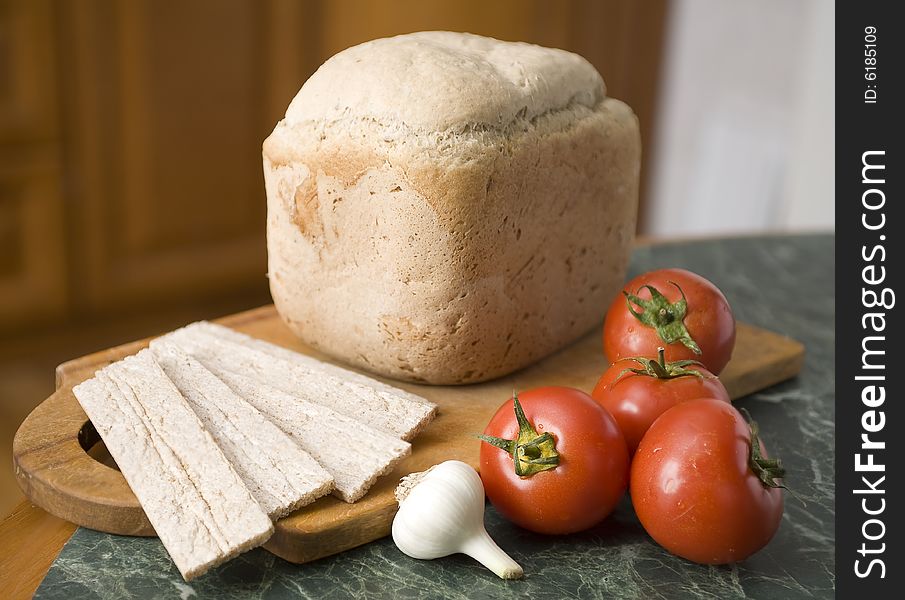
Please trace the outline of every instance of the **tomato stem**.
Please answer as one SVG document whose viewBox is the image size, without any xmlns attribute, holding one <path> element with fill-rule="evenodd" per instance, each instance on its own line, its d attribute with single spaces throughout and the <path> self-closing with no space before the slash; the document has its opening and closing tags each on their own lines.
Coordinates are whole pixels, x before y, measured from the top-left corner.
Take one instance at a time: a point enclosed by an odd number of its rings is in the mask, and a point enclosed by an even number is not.
<svg viewBox="0 0 905 600">
<path fill-rule="evenodd" d="M 780 459 L 771 459 L 764 456 L 761 451 L 758 424 L 752 418 L 749 412 L 744 407 L 740 409 L 749 425 L 750 433 L 750 442 L 749 465 L 752 470 L 765 487 L 778 488 L 788 488 L 775 480 L 785 477 L 785 470 Z"/>
<path fill-rule="evenodd" d="M 779 457 L 773 459 L 763 456 L 760 448 L 759 427 L 745 408 L 739 407 L 749 425 L 750 433 L 750 443 L 749 466 L 764 486 L 770 488 L 780 488 L 786 490 L 804 506 L 807 506 L 804 498 L 782 483 L 775 480 L 785 478 L 786 472 Z"/>
<path fill-rule="evenodd" d="M 665 351 L 664 347 L 659 347 L 657 360 L 641 357 L 627 357 L 616 362 L 632 361 L 640 365 L 640 368 L 627 368 L 620 372 L 611 385 L 610 389 L 630 372 L 636 375 L 653 377 L 659 379 L 672 379 L 685 376 L 694 376 L 702 379 L 707 378 L 717 378 L 713 375 L 708 376 L 697 369 L 687 368 L 693 365 L 703 367 L 701 362 L 693 360 L 680 360 L 667 363 L 665 359 Z"/>
<path fill-rule="evenodd" d="M 519 401 L 517 392 L 513 391 L 513 402 L 516 419 L 519 429 L 516 439 L 511 440 L 483 434 L 476 436 L 481 440 L 510 454 L 513 459 L 515 472 L 518 476 L 527 477 L 539 472 L 556 468 L 559 464 L 559 456 L 555 446 L 555 439 L 551 433 L 547 432 L 539 434 L 527 418 Z"/>
<path fill-rule="evenodd" d="M 697 343 L 691 336 L 684 323 L 688 306 L 686 297 L 681 287 L 670 280 L 670 284 L 677 288 L 681 295 L 681 300 L 672 303 L 656 288 L 650 284 L 642 285 L 639 289 L 647 289 L 651 295 L 651 299 L 642 299 L 637 294 L 633 294 L 623 291 L 627 303 L 628 309 L 635 318 L 644 325 L 655 329 L 659 337 L 668 345 L 678 341 L 698 355 L 702 353 Z M 637 311 L 636 306 L 642 309 Z"/>
</svg>

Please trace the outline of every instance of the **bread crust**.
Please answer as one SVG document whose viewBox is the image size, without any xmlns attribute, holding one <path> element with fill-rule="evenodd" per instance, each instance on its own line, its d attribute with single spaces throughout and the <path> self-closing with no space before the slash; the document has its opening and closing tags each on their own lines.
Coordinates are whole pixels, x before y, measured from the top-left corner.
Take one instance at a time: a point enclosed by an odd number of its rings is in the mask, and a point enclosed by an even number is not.
<svg viewBox="0 0 905 600">
<path fill-rule="evenodd" d="M 472 34 L 441 31 L 427 31 L 374 40 L 346 49 L 327 60 L 305 84 L 287 108 L 286 121 L 290 123 L 341 123 L 357 117 L 365 117 L 420 133 L 502 128 L 520 118 L 532 119 L 551 110 L 558 110 L 571 103 L 594 107 L 605 95 L 604 82 L 592 65 L 579 55 L 562 50 L 518 42 L 505 42 Z"/>
<path fill-rule="evenodd" d="M 591 66 L 579 58 L 574 93 L 560 106 L 561 96 L 550 95 L 492 124 L 484 117 L 468 122 L 438 118 L 432 124 L 417 110 L 411 119 L 379 113 L 358 102 L 340 118 L 319 118 L 317 106 L 305 115 L 297 96 L 292 117 L 281 122 L 264 144 L 264 171 L 268 200 L 268 269 L 273 300 L 283 320 L 306 343 L 334 357 L 370 371 L 400 379 L 437 384 L 471 383 L 501 376 L 536 361 L 579 337 L 600 321 L 608 303 L 623 282 L 635 227 L 641 144 L 636 117 L 624 103 L 602 96 L 603 84 Z M 469 115 L 485 115 L 501 102 L 497 96 L 486 111 L 474 109 Z M 541 55 L 533 57 L 532 68 L 543 74 Z M 551 65 L 561 60 L 561 51 L 551 51 Z"/>
</svg>

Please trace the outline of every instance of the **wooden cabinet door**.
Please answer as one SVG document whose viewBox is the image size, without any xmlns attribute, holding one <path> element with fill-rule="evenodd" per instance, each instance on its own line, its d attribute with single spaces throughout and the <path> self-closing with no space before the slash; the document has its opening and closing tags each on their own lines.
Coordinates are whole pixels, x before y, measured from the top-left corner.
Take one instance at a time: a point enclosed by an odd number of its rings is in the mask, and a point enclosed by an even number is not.
<svg viewBox="0 0 905 600">
<path fill-rule="evenodd" d="M 257 4 L 249 2 L 163 2 L 136 0 L 127 2 L 91 1 L 61 4 L 63 87 L 67 96 L 67 172 L 72 178 L 71 200 L 78 209 L 72 220 L 73 275 L 79 283 L 73 291 L 79 307 L 91 311 L 169 303 L 249 285 L 265 286 L 264 204 L 259 148 L 268 125 L 261 96 L 266 92 L 266 23 Z"/>
<path fill-rule="evenodd" d="M 24 149 L 4 149 L 0 150 L 0 332 L 21 329 L 37 322 L 61 318 L 67 309 L 63 227 L 64 223 L 57 162 L 52 148 Z"/>
<path fill-rule="evenodd" d="M 67 292 L 65 272 L 64 218 L 59 166 L 59 144 L 57 128 L 54 52 L 51 9 L 47 1 L 22 1 L 0 2 L 0 331 L 18 330 L 39 321 L 63 317 L 67 306 Z"/>
</svg>

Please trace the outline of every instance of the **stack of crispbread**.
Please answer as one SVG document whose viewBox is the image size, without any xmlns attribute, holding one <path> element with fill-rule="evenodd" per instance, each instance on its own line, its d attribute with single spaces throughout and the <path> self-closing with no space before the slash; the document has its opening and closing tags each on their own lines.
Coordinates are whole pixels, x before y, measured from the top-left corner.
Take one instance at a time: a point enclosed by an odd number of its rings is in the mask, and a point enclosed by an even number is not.
<svg viewBox="0 0 905 600">
<path fill-rule="evenodd" d="M 266 513 L 274 518 L 279 518 L 329 492 L 333 487 L 333 477 L 311 456 L 297 445 L 290 437 L 242 397 L 236 394 L 220 379 L 173 344 L 154 344 L 152 352 L 157 361 L 185 398 Z"/>
<path fill-rule="evenodd" d="M 248 549 L 263 543 L 273 532 L 272 521 L 331 492 L 350 503 L 364 496 L 377 478 L 386 473 L 412 451 L 408 441 L 432 420 L 437 407 L 424 399 L 369 378 L 207 322 L 199 322 L 152 341 L 151 348 L 99 370 L 93 378 L 75 387 L 73 392 L 98 431 L 182 575 L 188 580 Z"/>
<path fill-rule="evenodd" d="M 341 414 L 367 423 L 401 439 L 410 440 L 432 419 L 436 411 L 436 406 L 417 396 L 348 370 L 315 359 L 212 323 L 201 321 L 176 330 L 163 338 L 183 348 L 204 364 L 216 364 L 218 369 L 241 374 L 301 398 L 324 405 Z"/>
<path fill-rule="evenodd" d="M 320 405 L 292 395 L 239 374 L 211 367 L 236 393 L 243 397 L 286 432 L 334 477 L 334 494 L 347 502 L 353 502 L 361 498 L 379 476 L 388 472 L 403 458 L 410 454 L 411 448 L 409 443 Z"/>
</svg>

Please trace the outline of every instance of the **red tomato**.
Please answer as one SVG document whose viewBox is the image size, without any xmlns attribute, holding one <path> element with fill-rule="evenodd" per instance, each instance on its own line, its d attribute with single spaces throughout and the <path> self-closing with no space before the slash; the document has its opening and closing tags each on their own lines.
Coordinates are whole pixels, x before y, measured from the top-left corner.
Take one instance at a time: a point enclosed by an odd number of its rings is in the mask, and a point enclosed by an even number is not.
<svg viewBox="0 0 905 600">
<path fill-rule="evenodd" d="M 656 420 L 642 440 L 632 462 L 631 477 L 631 498 L 638 517 L 647 532 L 661 545 L 674 554 L 699 563 L 722 564 L 743 560 L 766 545 L 778 529 L 783 511 L 783 497 L 778 487 L 783 473 L 779 460 L 768 460 L 753 423 L 751 427 L 736 409 L 720 399 L 698 399 L 676 405 Z M 752 462 L 756 462 L 763 480 L 752 469 Z M 752 446 L 757 448 L 752 457 Z"/>
<path fill-rule="evenodd" d="M 617 420 L 631 454 L 635 452 L 643 436 L 654 421 L 668 409 L 679 403 L 698 398 L 717 398 L 730 403 L 729 394 L 717 377 L 699 365 L 675 363 L 665 363 L 661 355 L 660 362 L 641 359 L 634 363 L 628 360 L 621 361 L 609 367 L 600 378 L 592 393 L 592 397 L 606 409 Z"/>
<path fill-rule="evenodd" d="M 613 363 L 625 358 L 640 356 L 655 357 L 658 347 L 665 347 L 667 361 L 693 359 L 702 362 L 708 370 L 718 375 L 729 361 L 735 341 L 735 321 L 725 296 L 710 282 L 697 274 L 681 269 L 664 269 L 646 273 L 628 282 L 620 295 L 615 298 L 608 310 L 603 330 L 604 350 L 609 360 Z"/>
<path fill-rule="evenodd" d="M 591 527 L 608 516 L 627 489 L 629 466 L 628 449 L 614 418 L 584 392 L 567 387 L 544 387 L 517 394 L 523 413 L 521 420 L 516 415 L 516 406 L 511 398 L 499 408 L 485 430 L 480 452 L 480 473 L 488 498 L 503 516 L 524 528 L 544 534 L 563 534 L 577 532 Z M 502 449 L 485 441 L 495 437 L 498 444 L 516 440 L 508 449 Z M 513 451 L 520 457 L 517 474 Z"/>
</svg>

